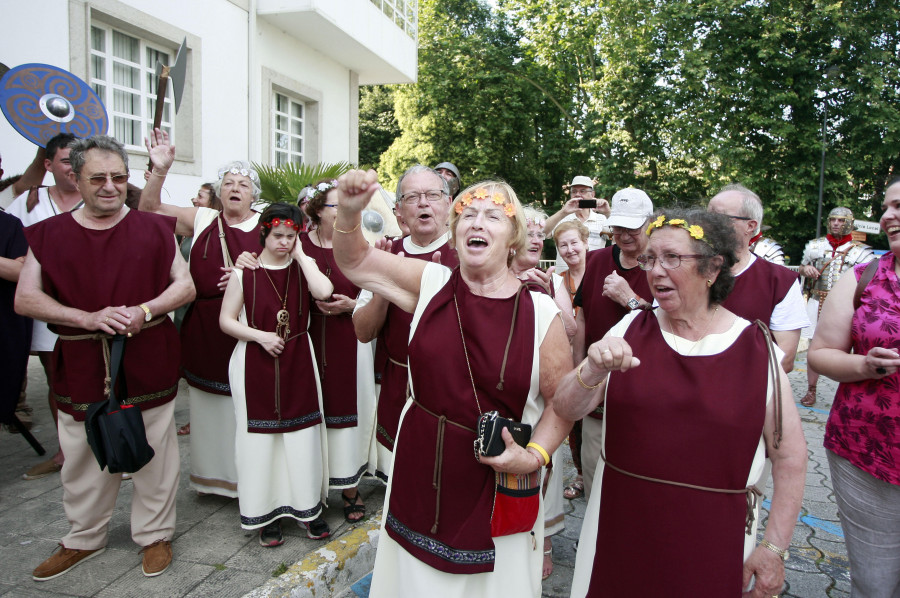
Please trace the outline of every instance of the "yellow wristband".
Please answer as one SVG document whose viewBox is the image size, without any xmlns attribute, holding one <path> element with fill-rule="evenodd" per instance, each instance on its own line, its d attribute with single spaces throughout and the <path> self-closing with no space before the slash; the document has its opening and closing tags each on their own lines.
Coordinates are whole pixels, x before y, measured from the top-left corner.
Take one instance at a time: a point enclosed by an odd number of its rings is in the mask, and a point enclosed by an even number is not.
<svg viewBox="0 0 900 598">
<path fill-rule="evenodd" d="M 604 378 L 603 378 L 596 384 L 592 386 L 587 385 L 583 380 L 581 376 L 582 369 L 586 362 L 582 362 L 576 370 L 576 378 L 578 382 L 584 389 L 589 390 L 597 389 L 603 382 Z"/>
<path fill-rule="evenodd" d="M 531 442 L 526 445 L 526 448 L 534 448 L 542 457 L 544 461 L 543 466 L 546 466 L 550 461 L 550 457 L 546 450 L 542 447 L 536 443 Z"/>
<path fill-rule="evenodd" d="M 360 221 L 356 226 L 349 230 L 343 230 L 339 229 L 336 225 L 337 224 L 333 225 L 333 230 L 336 232 L 344 234 L 350 234 L 354 232 L 361 227 L 361 219 Z"/>
</svg>

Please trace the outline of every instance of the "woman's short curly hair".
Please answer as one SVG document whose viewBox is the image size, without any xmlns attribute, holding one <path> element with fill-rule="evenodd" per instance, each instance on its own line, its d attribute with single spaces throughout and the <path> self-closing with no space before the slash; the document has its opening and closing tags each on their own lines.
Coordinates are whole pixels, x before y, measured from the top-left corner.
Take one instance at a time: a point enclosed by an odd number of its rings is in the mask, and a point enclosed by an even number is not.
<svg viewBox="0 0 900 598">
<path fill-rule="evenodd" d="M 325 192 L 315 192 L 313 196 L 307 203 L 305 207 L 305 211 L 308 217 L 315 226 L 319 226 L 321 222 L 320 212 L 324 209 L 328 195 L 336 191 L 336 179 L 328 178 L 317 181 L 312 187 L 313 190 L 319 187 L 320 184 L 324 183 L 333 187 Z M 306 196 L 309 197 L 309 191 Z"/>
<path fill-rule="evenodd" d="M 672 219 L 684 219 L 689 226 L 697 225 L 703 228 L 703 240 L 688 236 L 691 242 L 693 252 L 705 256 L 697 260 L 697 274 L 706 278 L 717 273 L 716 280 L 709 289 L 709 304 L 721 304 L 733 289 L 735 280 L 731 270 L 737 260 L 738 241 L 730 220 L 727 216 L 697 208 L 689 209 L 663 209 L 656 212 L 650 221 L 661 215 L 665 217 L 667 222 Z M 687 236 L 689 231 L 682 229 Z M 721 257 L 721 261 L 714 258 Z"/>
<path fill-rule="evenodd" d="M 582 223 L 576 219 L 574 220 L 568 220 L 561 223 L 554 229 L 553 234 L 554 242 L 558 244 L 558 242 L 560 235 L 570 230 L 575 230 L 583 243 L 587 243 L 590 232 L 588 228 Z"/>
</svg>

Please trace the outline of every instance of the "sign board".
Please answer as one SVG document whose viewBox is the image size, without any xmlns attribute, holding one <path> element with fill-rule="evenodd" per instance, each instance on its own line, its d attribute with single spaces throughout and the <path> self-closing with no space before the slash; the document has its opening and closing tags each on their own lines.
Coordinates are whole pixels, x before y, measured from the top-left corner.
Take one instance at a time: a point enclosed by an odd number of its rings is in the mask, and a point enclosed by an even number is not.
<svg viewBox="0 0 900 598">
<path fill-rule="evenodd" d="M 855 230 L 865 233 L 870 234 L 881 234 L 881 229 L 879 222 L 862 221 L 857 219 L 854 223 Z"/>
</svg>

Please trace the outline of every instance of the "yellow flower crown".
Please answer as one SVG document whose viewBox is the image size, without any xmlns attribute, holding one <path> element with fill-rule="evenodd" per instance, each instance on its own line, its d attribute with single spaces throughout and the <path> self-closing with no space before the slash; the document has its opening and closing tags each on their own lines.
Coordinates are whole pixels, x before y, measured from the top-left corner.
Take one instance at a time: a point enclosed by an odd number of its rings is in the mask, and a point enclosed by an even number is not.
<svg viewBox="0 0 900 598">
<path fill-rule="evenodd" d="M 650 236 L 653 230 L 657 228 L 661 228 L 664 224 L 681 227 L 689 233 L 691 237 L 697 240 L 702 240 L 711 246 L 709 240 L 705 238 L 703 228 L 699 225 L 690 225 L 683 219 L 677 218 L 666 221 L 665 215 L 660 215 L 657 219 L 649 224 L 646 231 L 646 235 Z"/>
<path fill-rule="evenodd" d="M 504 212 L 506 216 L 511 218 L 515 216 L 516 212 L 515 204 L 510 203 L 506 203 L 506 198 L 501 194 L 496 192 L 490 195 L 484 187 L 479 187 L 474 193 L 468 192 L 461 196 L 455 208 L 456 214 L 462 214 L 465 208 L 469 206 L 474 199 L 484 200 L 490 198 L 493 203 L 499 206 L 505 203 Z"/>
</svg>

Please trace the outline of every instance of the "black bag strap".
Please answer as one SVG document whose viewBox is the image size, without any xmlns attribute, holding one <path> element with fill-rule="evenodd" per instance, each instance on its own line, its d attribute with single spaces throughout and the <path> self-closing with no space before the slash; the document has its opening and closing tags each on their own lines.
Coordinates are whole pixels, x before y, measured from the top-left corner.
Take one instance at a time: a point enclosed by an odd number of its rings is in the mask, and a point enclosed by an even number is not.
<svg viewBox="0 0 900 598">
<path fill-rule="evenodd" d="M 874 276 L 877 270 L 879 260 L 876 259 L 871 261 L 863 272 L 857 284 L 854 295 L 853 300 L 854 311 L 858 310 L 861 305 L 861 299 L 863 292 Z"/>
<path fill-rule="evenodd" d="M 113 337 L 110 352 L 109 370 L 110 380 L 110 386 L 109 401 L 112 407 L 121 405 L 120 401 L 116 398 L 116 382 L 120 372 L 123 367 L 123 359 L 126 336 L 117 334 Z M 127 398 L 127 390 L 122 394 Z M 124 386 L 124 375 L 122 378 Z"/>
</svg>

